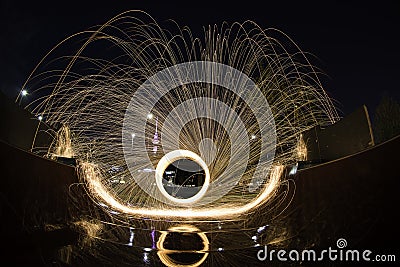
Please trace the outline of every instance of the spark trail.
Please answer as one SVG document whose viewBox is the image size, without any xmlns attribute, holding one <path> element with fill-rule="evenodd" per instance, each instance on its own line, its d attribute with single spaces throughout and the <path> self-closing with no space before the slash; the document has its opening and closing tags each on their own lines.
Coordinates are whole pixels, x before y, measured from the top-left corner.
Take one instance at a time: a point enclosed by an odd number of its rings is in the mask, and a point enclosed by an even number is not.
<svg viewBox="0 0 400 267">
<path fill-rule="evenodd" d="M 108 212 L 118 212 L 135 216 L 204 218 L 225 218 L 245 214 L 272 199 L 280 183 L 284 167 L 304 158 L 307 154 L 300 134 L 316 125 L 334 124 L 338 117 L 334 107 L 318 79 L 318 71 L 291 39 L 276 29 L 261 29 L 256 23 L 249 21 L 205 27 L 203 37 L 194 37 L 188 27 L 181 27 L 173 22 L 164 27 L 160 25 L 149 15 L 140 11 L 129 11 L 118 15 L 96 29 L 79 33 L 69 37 L 52 49 L 37 66 L 22 89 L 29 86 L 33 101 L 27 105 L 36 115 L 42 115 L 46 123 L 55 129 L 68 126 L 68 136 L 73 136 L 74 141 L 56 139 L 49 147 L 50 154 L 55 148 L 67 152 L 60 146 L 63 142 L 78 160 L 80 177 L 87 185 L 92 197 Z M 186 149 L 200 156 L 207 163 L 210 177 L 207 191 L 193 203 L 178 204 L 163 196 L 156 184 L 155 171 L 159 162 L 168 152 Z M 65 46 L 76 51 L 72 56 L 54 57 Z"/>
</svg>

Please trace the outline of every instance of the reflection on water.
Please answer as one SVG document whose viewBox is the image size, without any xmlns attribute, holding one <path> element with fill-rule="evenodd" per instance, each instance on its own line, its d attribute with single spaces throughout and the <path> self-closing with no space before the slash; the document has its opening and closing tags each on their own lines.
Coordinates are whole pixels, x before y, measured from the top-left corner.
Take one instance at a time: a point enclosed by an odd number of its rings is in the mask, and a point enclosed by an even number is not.
<svg viewBox="0 0 400 267">
<path fill-rule="evenodd" d="M 208 255 L 209 245 L 209 241 L 206 235 L 197 228 L 191 225 L 180 225 L 168 229 L 168 231 L 162 231 L 157 243 L 158 250 L 157 254 L 162 263 L 163 263 L 167 266 L 192 266 L 190 267 L 200 266 L 206 259 Z"/>
<path fill-rule="evenodd" d="M 262 246 L 276 242 L 278 236 L 284 241 L 285 228 L 270 225 L 265 222 L 265 217 L 257 215 L 257 216 L 227 221 L 199 221 L 181 222 L 177 221 L 136 219 L 131 221 L 128 226 L 118 222 L 111 222 L 107 220 L 96 223 L 80 223 L 75 225 L 80 228 L 81 237 L 81 243 L 59 250 L 59 259 L 62 263 L 72 266 L 184 266 L 247 266 L 251 264 L 256 266 L 261 263 L 257 260 L 257 252 Z"/>
</svg>

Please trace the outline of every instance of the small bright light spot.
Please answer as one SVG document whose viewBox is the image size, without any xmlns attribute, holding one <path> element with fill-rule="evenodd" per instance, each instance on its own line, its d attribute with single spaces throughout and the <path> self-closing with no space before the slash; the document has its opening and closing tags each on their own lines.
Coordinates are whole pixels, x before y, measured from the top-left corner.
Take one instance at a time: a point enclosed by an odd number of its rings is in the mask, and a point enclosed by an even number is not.
<svg viewBox="0 0 400 267">
<path fill-rule="evenodd" d="M 254 240 L 254 242 L 257 238 L 257 236 L 252 236 L 252 240 Z"/>
<path fill-rule="evenodd" d="M 42 121 L 43 120 L 43 116 L 39 115 L 38 117 L 39 121 Z"/>
<path fill-rule="evenodd" d="M 147 119 L 153 119 L 153 114 L 149 113 L 147 116 Z"/>
<path fill-rule="evenodd" d="M 293 175 L 296 174 L 298 166 L 297 164 L 295 165 L 294 165 L 289 173 L 289 175 Z"/>
<path fill-rule="evenodd" d="M 133 246 L 134 234 L 133 230 L 130 228 L 130 236 L 128 245 L 131 246 Z"/>
<path fill-rule="evenodd" d="M 148 253 L 144 253 L 143 256 L 143 261 L 146 263 L 148 263 L 149 259 L 148 258 Z"/>
<path fill-rule="evenodd" d="M 218 251 L 223 251 L 225 249 L 221 248 L 218 248 Z"/>
<path fill-rule="evenodd" d="M 28 94 L 27 90 L 22 90 L 21 94 L 23 95 L 21 96 L 26 96 Z"/>
<path fill-rule="evenodd" d="M 100 202 L 101 203 L 98 203 L 100 206 L 108 208 L 109 207 L 105 204 Z"/>
<path fill-rule="evenodd" d="M 261 245 L 257 243 L 257 244 L 254 245 L 254 247 L 259 247 Z"/>
<path fill-rule="evenodd" d="M 135 138 L 136 134 L 134 133 L 131 134 L 132 139 Z"/>
<path fill-rule="evenodd" d="M 260 233 L 264 230 L 265 230 L 266 226 L 262 226 L 258 228 L 257 232 Z"/>
<path fill-rule="evenodd" d="M 149 252 L 153 250 L 150 248 L 144 248 L 144 252 L 145 251 Z"/>
<path fill-rule="evenodd" d="M 251 135 L 251 139 L 253 140 L 256 139 L 256 135 Z"/>
</svg>

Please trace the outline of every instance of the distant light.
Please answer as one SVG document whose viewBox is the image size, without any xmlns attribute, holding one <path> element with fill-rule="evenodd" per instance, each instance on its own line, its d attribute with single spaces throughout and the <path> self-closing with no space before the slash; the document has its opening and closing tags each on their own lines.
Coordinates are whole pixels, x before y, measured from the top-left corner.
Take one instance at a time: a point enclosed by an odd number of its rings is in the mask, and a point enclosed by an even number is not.
<svg viewBox="0 0 400 267">
<path fill-rule="evenodd" d="M 149 113 L 147 116 L 147 119 L 153 119 L 153 114 Z"/>
<path fill-rule="evenodd" d="M 132 139 L 135 138 L 136 134 L 134 133 L 131 134 Z"/>
<path fill-rule="evenodd" d="M 260 233 L 264 230 L 265 230 L 266 226 L 262 226 L 258 228 L 257 232 Z"/>
<path fill-rule="evenodd" d="M 130 236 L 128 245 L 131 246 L 133 246 L 134 234 L 135 234 L 132 228 L 130 226 Z"/>
<path fill-rule="evenodd" d="M 225 249 L 221 248 L 218 248 L 218 251 L 223 251 Z"/>
<path fill-rule="evenodd" d="M 41 115 L 38 116 L 39 121 L 42 121 L 43 120 L 43 116 Z"/>
<path fill-rule="evenodd" d="M 23 89 L 25 90 L 22 90 L 21 94 L 23 95 L 21 96 L 26 96 L 28 94 L 27 90 Z"/>
<path fill-rule="evenodd" d="M 251 139 L 253 140 L 256 139 L 256 135 L 251 135 Z"/>
<path fill-rule="evenodd" d="M 148 257 L 148 253 L 144 253 L 143 256 L 143 261 L 146 263 L 150 262 L 149 261 Z"/>
<path fill-rule="evenodd" d="M 252 236 L 252 238 L 251 239 L 255 241 L 257 240 L 257 236 Z"/>
<path fill-rule="evenodd" d="M 144 252 L 145 251 L 149 252 L 153 250 L 150 248 L 144 248 Z"/>
<path fill-rule="evenodd" d="M 101 203 L 98 203 L 100 206 L 108 208 L 109 207 L 105 204 L 100 202 Z"/>
<path fill-rule="evenodd" d="M 297 163 L 296 165 L 294 165 L 289 173 L 289 175 L 293 175 L 297 173 L 298 165 Z"/>
<path fill-rule="evenodd" d="M 121 214 L 119 212 L 111 210 L 110 212 L 109 210 L 110 213 L 116 215 Z"/>
</svg>

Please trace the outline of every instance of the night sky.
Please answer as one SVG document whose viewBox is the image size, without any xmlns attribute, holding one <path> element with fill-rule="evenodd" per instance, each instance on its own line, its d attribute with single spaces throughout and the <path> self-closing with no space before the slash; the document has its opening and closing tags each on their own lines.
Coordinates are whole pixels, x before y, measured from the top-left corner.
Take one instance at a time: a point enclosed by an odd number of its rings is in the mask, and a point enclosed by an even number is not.
<svg viewBox="0 0 400 267">
<path fill-rule="evenodd" d="M 323 78 L 323 85 L 331 97 L 337 101 L 337 106 L 342 116 L 352 112 L 363 104 L 367 105 L 371 114 L 385 93 L 400 102 L 400 86 L 398 81 L 400 77 L 400 1 L 365 1 L 346 3 L 349 1 L 257 1 L 232 1 L 224 3 L 220 1 L 194 1 L 178 2 L 165 0 L 160 2 L 148 1 L 75 1 L 28 1 L 0 0 L 1 46 L 0 61 L 1 74 L 0 85 L 1 91 L 13 99 L 38 61 L 57 43 L 72 34 L 102 23 L 121 12 L 131 9 L 140 9 L 146 11 L 160 23 L 168 19 L 174 19 L 181 26 L 188 25 L 196 35 L 202 33 L 202 27 L 215 24 L 220 25 L 224 21 L 230 22 L 252 20 L 264 28 L 276 28 L 286 33 L 305 51 L 318 56 L 312 62 L 330 77 Z"/>
</svg>

